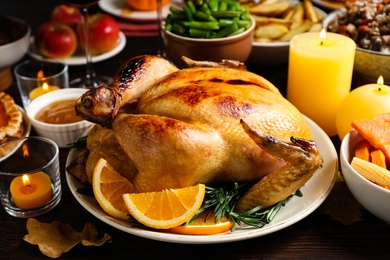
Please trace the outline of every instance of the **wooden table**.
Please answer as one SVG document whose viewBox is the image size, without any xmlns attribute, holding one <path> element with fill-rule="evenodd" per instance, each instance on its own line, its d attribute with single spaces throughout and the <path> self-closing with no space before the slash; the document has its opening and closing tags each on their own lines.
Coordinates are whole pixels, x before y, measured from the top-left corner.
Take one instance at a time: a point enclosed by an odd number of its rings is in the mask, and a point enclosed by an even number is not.
<svg viewBox="0 0 390 260">
<path fill-rule="evenodd" d="M 70 225 L 79 232 L 87 222 L 92 222 L 102 234 L 107 232 L 112 238 L 112 242 L 99 247 L 89 247 L 77 246 L 69 252 L 62 255 L 62 259 L 126 258 L 131 259 L 154 258 L 186 259 L 192 258 L 245 259 L 265 259 L 284 258 L 288 259 L 317 258 L 321 259 L 336 258 L 362 259 L 367 258 L 383 258 L 390 256 L 390 226 L 368 212 L 363 210 L 362 219 L 349 225 L 344 225 L 340 222 L 332 219 L 329 214 L 324 214 L 321 207 L 304 219 L 295 224 L 277 232 L 264 236 L 244 241 L 221 244 L 198 245 L 169 243 L 150 240 L 134 236 L 114 228 L 97 219 L 83 208 L 72 195 L 65 180 L 64 168 L 69 149 L 61 149 L 60 156 L 63 195 L 59 205 L 50 212 L 37 218 L 40 222 L 48 222 L 59 221 Z M 10 216 L 1 207 L 0 212 L 0 258 L 11 259 L 43 259 L 47 258 L 39 251 L 38 247 L 24 241 L 23 236 L 27 234 L 26 225 L 26 219 L 21 219 Z M 24 0 L 0 1 L 0 15 L 7 15 L 19 18 L 29 23 L 34 32 L 40 23 L 47 20 L 51 9 L 59 2 L 51 0 L 38 1 Z M 156 37 L 134 38 L 128 37 L 125 49 L 113 58 L 94 64 L 97 73 L 113 76 L 117 68 L 130 57 L 143 54 L 155 54 L 157 50 L 157 41 Z M 274 83 L 284 95 L 287 77 L 287 65 L 270 68 L 260 68 L 249 65 L 249 69 L 265 77 Z M 70 79 L 80 76 L 84 73 L 84 66 L 72 66 L 69 71 Z M 8 91 L 19 103 L 20 100 L 15 83 Z M 337 199 L 335 192 L 344 186 L 344 183 L 339 183 L 330 195 Z M 337 138 L 332 138 L 337 151 L 340 145 Z M 354 199 L 349 198 L 348 203 L 352 203 Z M 329 199 L 324 202 L 329 204 Z M 333 201 L 334 206 L 338 203 Z"/>
</svg>

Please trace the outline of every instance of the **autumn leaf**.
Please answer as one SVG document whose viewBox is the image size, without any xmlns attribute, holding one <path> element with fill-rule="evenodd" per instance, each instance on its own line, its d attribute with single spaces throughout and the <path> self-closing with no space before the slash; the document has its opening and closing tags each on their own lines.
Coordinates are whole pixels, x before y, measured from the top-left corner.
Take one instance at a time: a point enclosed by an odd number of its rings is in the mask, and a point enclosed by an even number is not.
<svg viewBox="0 0 390 260">
<path fill-rule="evenodd" d="M 337 179 L 332 191 L 324 202 L 319 208 L 320 212 L 325 214 L 329 214 L 332 219 L 340 222 L 345 225 L 348 225 L 358 221 L 362 220 L 362 212 L 364 208 L 359 203 L 353 196 L 349 190 L 340 173 L 338 173 Z"/>
<path fill-rule="evenodd" d="M 27 229 L 29 233 L 24 236 L 24 240 L 30 244 L 37 245 L 43 254 L 51 258 L 57 258 L 69 251 L 75 246 L 79 244 L 86 246 L 102 246 L 106 241 L 110 242 L 111 237 L 106 233 L 101 239 L 97 239 L 98 232 L 94 225 L 88 222 L 84 227 L 81 233 L 74 230 L 70 225 L 56 221 L 49 223 L 43 223 L 33 218 L 29 218 L 27 221 Z"/>
</svg>

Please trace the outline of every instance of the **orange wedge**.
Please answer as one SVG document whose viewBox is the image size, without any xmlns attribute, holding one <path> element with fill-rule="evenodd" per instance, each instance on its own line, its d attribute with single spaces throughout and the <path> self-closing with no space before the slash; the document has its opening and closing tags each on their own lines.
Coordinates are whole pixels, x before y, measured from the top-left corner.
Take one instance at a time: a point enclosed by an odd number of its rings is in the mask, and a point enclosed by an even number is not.
<svg viewBox="0 0 390 260">
<path fill-rule="evenodd" d="M 116 218 L 123 219 L 127 220 L 129 213 L 124 203 L 122 198 L 122 194 L 131 192 L 135 192 L 132 183 L 127 179 L 122 176 L 112 168 L 105 159 L 100 158 L 94 168 L 92 182 L 92 186 L 95 198 L 106 213 Z"/>
<path fill-rule="evenodd" d="M 225 216 L 221 217 L 219 221 L 215 223 L 215 213 L 211 213 L 206 219 L 207 212 L 203 212 L 195 219 L 186 225 L 182 225 L 168 229 L 166 230 L 171 233 L 190 235 L 209 235 L 222 233 L 231 230 L 234 224 L 232 220 Z"/>
<path fill-rule="evenodd" d="M 159 192 L 133 193 L 123 194 L 123 199 L 127 209 L 134 218 L 139 222 L 149 227 L 159 229 L 166 229 L 178 226 L 184 223 L 193 217 L 201 206 L 205 195 L 205 185 L 199 184 L 194 186 L 177 189 L 166 189 Z"/>
</svg>

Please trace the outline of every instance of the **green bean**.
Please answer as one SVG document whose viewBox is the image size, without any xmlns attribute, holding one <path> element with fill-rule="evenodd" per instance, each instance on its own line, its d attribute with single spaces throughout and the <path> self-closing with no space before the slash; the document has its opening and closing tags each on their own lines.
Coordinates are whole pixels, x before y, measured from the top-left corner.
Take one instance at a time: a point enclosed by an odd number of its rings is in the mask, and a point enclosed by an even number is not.
<svg viewBox="0 0 390 260">
<path fill-rule="evenodd" d="M 183 8 L 185 15 L 186 13 L 187 18 L 189 21 L 193 21 L 194 20 L 193 15 L 193 14 L 190 7 L 188 6 L 184 6 Z"/>
<path fill-rule="evenodd" d="M 172 23 L 172 31 L 177 33 L 181 35 L 185 34 L 186 29 L 185 26 L 181 25 L 183 24 L 178 23 L 174 23 L 173 25 Z"/>
<path fill-rule="evenodd" d="M 188 21 L 184 22 L 183 21 L 184 26 L 194 28 L 206 30 L 218 30 L 219 28 L 219 26 L 218 21 L 203 21 L 205 22 L 199 21 Z"/>
<path fill-rule="evenodd" d="M 189 30 L 189 34 L 191 37 L 198 38 L 210 38 L 210 35 L 211 31 L 209 30 L 205 30 L 194 28 L 190 28 Z"/>
<path fill-rule="evenodd" d="M 214 34 L 213 33 L 212 38 L 220 38 L 224 37 L 233 33 L 239 29 L 236 23 L 233 23 L 233 24 L 226 27 L 220 30 Z"/>
<path fill-rule="evenodd" d="M 240 27 L 239 29 L 235 31 L 228 35 L 226 36 L 232 36 L 237 35 L 245 31 L 247 29 L 243 27 Z"/>
<path fill-rule="evenodd" d="M 228 10 L 226 11 L 221 11 L 213 12 L 213 17 L 218 18 L 230 18 L 239 17 L 241 16 L 241 12 L 239 11 L 232 11 Z"/>
<path fill-rule="evenodd" d="M 210 14 L 205 13 L 201 11 L 197 11 L 195 14 L 195 17 L 201 19 L 199 20 L 210 21 L 216 21 L 216 19 Z"/>
<path fill-rule="evenodd" d="M 172 13 L 181 13 L 181 10 L 177 9 L 175 6 L 171 5 L 170 7 L 169 5 L 169 11 Z"/>
<path fill-rule="evenodd" d="M 224 1 L 220 1 L 219 6 L 219 10 L 217 11 L 226 11 L 227 9 L 227 3 Z"/>
<path fill-rule="evenodd" d="M 209 7 L 212 12 L 215 12 L 219 10 L 219 0 L 210 0 L 208 3 Z"/>
<path fill-rule="evenodd" d="M 173 13 L 169 14 L 170 18 L 170 19 L 175 20 L 185 20 L 187 18 L 185 13 L 183 12 L 179 13 Z"/>
<path fill-rule="evenodd" d="M 187 0 L 187 5 L 191 11 L 193 15 L 194 14 L 195 14 L 197 10 L 196 9 L 195 5 L 194 5 L 193 1 L 189 0 L 188 2 Z"/>
<path fill-rule="evenodd" d="M 220 19 L 218 20 L 219 22 L 220 27 L 225 27 L 231 25 L 235 22 L 233 19 Z"/>
<path fill-rule="evenodd" d="M 211 14 L 211 11 L 207 3 L 205 1 L 205 4 L 204 2 L 200 8 L 201 11 L 207 14 Z"/>
</svg>

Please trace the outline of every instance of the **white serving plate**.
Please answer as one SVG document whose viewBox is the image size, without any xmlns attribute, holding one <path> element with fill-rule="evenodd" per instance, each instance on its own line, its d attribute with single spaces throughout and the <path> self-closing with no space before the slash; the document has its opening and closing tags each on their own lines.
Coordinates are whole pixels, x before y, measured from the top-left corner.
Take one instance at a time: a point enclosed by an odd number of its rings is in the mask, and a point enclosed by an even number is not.
<svg viewBox="0 0 390 260">
<path fill-rule="evenodd" d="M 303 197 L 294 196 L 288 202 L 279 212 L 276 216 L 273 221 L 262 228 L 257 228 L 246 226 L 239 226 L 236 231 L 223 233 L 214 235 L 183 235 L 168 233 L 151 229 L 143 228 L 130 222 L 114 218 L 103 211 L 93 196 L 80 194 L 76 191 L 83 186 L 77 179 L 66 171 L 66 179 L 69 187 L 76 200 L 88 211 L 93 215 L 105 223 L 113 227 L 133 235 L 154 240 L 174 243 L 191 244 L 205 244 L 222 243 L 238 241 L 264 236 L 284 229 L 303 219 L 319 207 L 329 194 L 333 188 L 338 170 L 338 156 L 333 144 L 325 132 L 311 120 L 305 117 L 307 121 L 312 134 L 312 139 L 316 141 L 323 160 L 323 164 L 301 190 Z M 67 158 L 66 167 L 70 164 L 81 151 L 76 149 L 71 149 Z"/>
<path fill-rule="evenodd" d="M 120 52 L 122 51 L 126 44 L 126 38 L 123 32 L 120 32 L 118 41 L 117 46 L 113 49 L 107 52 L 98 55 L 92 56 L 92 61 L 93 63 L 102 61 L 110 58 L 116 55 Z M 61 60 L 65 63 L 70 66 L 75 65 L 85 65 L 86 63 L 86 58 L 83 51 L 79 50 L 75 52 L 75 54 L 68 58 Z M 30 42 L 30 46 L 28 52 L 29 55 L 36 59 L 41 60 L 47 60 L 46 58 L 42 56 L 36 48 L 33 37 L 31 37 Z"/>
</svg>

